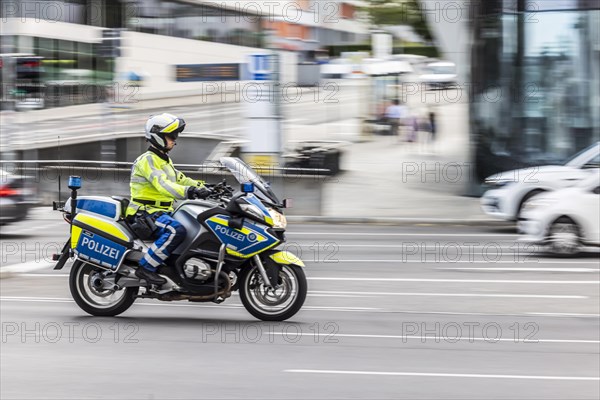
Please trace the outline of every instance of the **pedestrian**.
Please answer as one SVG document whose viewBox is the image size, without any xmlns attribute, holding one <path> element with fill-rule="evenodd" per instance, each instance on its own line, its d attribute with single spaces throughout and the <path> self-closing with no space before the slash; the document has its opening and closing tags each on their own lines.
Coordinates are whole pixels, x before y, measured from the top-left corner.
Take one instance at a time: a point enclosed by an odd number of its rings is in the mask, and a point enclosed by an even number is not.
<svg viewBox="0 0 600 400">
<path fill-rule="evenodd" d="M 387 108 L 386 112 L 386 116 L 389 126 L 389 135 L 400 137 L 400 131 L 399 127 L 404 124 L 404 118 L 406 117 L 405 106 L 400 104 L 400 100 L 394 99 L 391 105 Z"/>
<path fill-rule="evenodd" d="M 408 118 L 409 123 L 407 124 L 409 133 L 408 134 L 407 141 L 411 143 L 417 141 L 417 139 L 419 128 L 419 121 L 417 115 L 413 115 Z"/>
<path fill-rule="evenodd" d="M 435 113 L 433 111 L 429 111 L 429 124 L 430 140 L 431 142 L 435 142 L 436 138 L 436 130 L 437 130 Z"/>
</svg>

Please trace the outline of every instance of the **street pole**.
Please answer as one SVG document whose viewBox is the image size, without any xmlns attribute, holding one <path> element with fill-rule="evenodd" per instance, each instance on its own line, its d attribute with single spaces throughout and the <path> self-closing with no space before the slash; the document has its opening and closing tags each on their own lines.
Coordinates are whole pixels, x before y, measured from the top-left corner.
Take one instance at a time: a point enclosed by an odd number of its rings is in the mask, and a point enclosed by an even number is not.
<svg viewBox="0 0 600 400">
<path fill-rule="evenodd" d="M 256 168 L 259 173 L 266 173 L 279 164 L 282 152 L 282 110 L 280 94 L 281 68 L 280 56 L 273 49 L 266 53 L 251 54 L 248 60 L 248 71 L 251 75 L 250 80 L 254 81 L 248 89 L 242 92 L 250 98 L 245 99 L 246 118 L 245 135 L 248 141 L 243 150 L 245 160 Z"/>
</svg>

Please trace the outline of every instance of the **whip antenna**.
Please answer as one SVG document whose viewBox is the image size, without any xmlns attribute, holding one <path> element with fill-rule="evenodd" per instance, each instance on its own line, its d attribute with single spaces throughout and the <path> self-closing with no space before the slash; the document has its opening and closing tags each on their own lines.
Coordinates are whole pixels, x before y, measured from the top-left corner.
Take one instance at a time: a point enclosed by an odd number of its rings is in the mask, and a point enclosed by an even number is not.
<svg viewBox="0 0 600 400">
<path fill-rule="evenodd" d="M 60 136 L 58 136 L 58 155 L 57 153 L 58 159 L 58 171 L 59 169 L 58 176 L 58 194 L 59 196 L 58 201 L 60 202 L 62 197 L 61 190 L 61 173 L 62 169 L 61 160 L 61 156 L 60 149 L 61 151 L 60 142 Z"/>
</svg>

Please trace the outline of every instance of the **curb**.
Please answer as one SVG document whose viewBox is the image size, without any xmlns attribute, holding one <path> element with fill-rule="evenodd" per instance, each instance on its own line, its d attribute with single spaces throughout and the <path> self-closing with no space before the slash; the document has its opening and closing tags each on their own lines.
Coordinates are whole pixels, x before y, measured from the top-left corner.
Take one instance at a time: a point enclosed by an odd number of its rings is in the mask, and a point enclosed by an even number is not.
<svg viewBox="0 0 600 400">
<path fill-rule="evenodd" d="M 3 279 L 5 279 L 13 277 L 17 275 L 15 272 L 9 271 L 2 271 L 2 269 L 0 269 L 0 280 Z"/>
<path fill-rule="evenodd" d="M 488 227 L 515 227 L 513 222 L 490 219 L 456 219 L 434 218 L 388 217 L 339 217 L 317 216 L 286 216 L 288 222 L 305 223 L 351 224 L 387 225 L 396 226 L 415 226 L 419 225 L 434 226 L 465 226 Z"/>
</svg>

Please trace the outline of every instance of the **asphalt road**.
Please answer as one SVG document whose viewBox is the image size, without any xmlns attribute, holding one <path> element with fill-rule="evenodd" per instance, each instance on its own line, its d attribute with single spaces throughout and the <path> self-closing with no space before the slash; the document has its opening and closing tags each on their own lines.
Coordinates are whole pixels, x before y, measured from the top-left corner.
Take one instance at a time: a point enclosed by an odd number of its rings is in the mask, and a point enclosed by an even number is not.
<svg viewBox="0 0 600 400">
<path fill-rule="evenodd" d="M 597 399 L 600 395 L 599 253 L 595 252 L 572 259 L 552 259 L 515 241 L 517 236 L 508 229 L 478 227 L 326 225 L 300 224 L 290 225 L 288 249 L 300 254 L 307 263 L 309 295 L 302 311 L 286 323 L 263 323 L 252 318 L 234 296 L 221 305 L 140 301 L 118 318 L 90 318 L 72 302 L 68 289 L 67 270 L 52 272 L 46 258 L 66 237 L 69 228 L 57 215 L 37 211 L 33 219 L 1 228 L 2 269 L 19 267 L 24 273 L 0 281 L 0 319 L 2 324 L 0 398 L 178 398 L 326 398 Z M 27 269 L 47 265 L 39 271 Z"/>
</svg>

